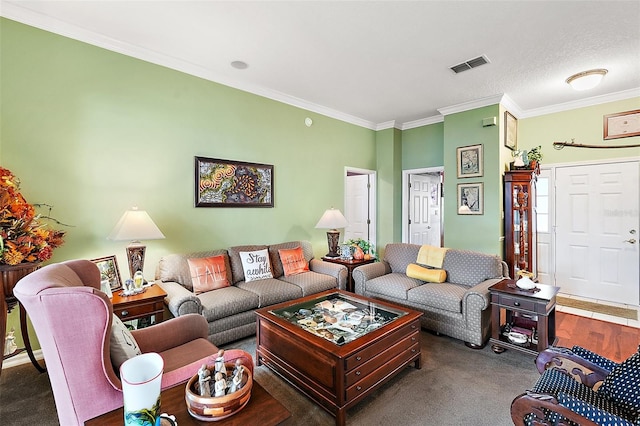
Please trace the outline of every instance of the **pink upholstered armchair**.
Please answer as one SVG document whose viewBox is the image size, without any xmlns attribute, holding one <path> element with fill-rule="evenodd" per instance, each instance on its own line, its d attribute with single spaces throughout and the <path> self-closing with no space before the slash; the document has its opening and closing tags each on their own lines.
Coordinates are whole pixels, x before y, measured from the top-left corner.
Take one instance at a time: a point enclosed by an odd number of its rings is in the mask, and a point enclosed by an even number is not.
<svg viewBox="0 0 640 426">
<path fill-rule="evenodd" d="M 29 314 L 41 346 L 52 387 L 60 423 L 64 425 L 82 424 L 89 419 L 123 406 L 123 400 L 121 383 L 112 365 L 110 357 L 110 337 L 112 321 L 112 305 L 108 298 L 100 289 L 100 273 L 95 264 L 87 260 L 75 260 L 44 267 L 22 279 L 15 287 L 14 293 Z M 193 314 L 172 319 L 153 326 L 131 332 L 142 352 L 158 352 L 165 361 L 162 389 L 187 381 L 204 362 L 211 364 L 218 350 L 207 338 L 208 332 L 206 319 L 199 315 Z M 246 353 L 239 351 L 225 351 L 225 359 L 230 361 Z M 244 364 L 253 366 L 252 360 L 244 360 Z"/>
</svg>

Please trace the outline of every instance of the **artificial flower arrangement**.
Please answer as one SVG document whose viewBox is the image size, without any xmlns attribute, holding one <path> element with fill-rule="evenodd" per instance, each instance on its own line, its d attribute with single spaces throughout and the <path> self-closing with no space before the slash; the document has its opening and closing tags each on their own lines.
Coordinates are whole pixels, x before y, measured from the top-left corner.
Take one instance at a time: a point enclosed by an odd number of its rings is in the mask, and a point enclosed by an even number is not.
<svg viewBox="0 0 640 426">
<path fill-rule="evenodd" d="M 53 254 L 53 250 L 63 244 L 65 232 L 52 229 L 41 221 L 42 217 L 36 214 L 34 206 L 26 202 L 19 190 L 19 179 L 14 176 L 12 172 L 7 169 L 0 167 L 0 265 L 17 265 L 21 263 L 40 262 L 50 259 Z"/>
</svg>

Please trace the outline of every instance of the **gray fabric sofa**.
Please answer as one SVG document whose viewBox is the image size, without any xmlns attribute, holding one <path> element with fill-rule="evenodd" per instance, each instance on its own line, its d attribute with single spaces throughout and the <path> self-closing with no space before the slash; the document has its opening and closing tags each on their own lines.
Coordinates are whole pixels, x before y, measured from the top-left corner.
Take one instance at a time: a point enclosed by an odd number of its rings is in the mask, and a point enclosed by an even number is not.
<svg viewBox="0 0 640 426">
<path fill-rule="evenodd" d="M 408 265 L 416 262 L 421 245 L 395 243 L 386 245 L 382 262 L 364 265 L 354 269 L 352 274 L 356 293 L 374 298 L 383 299 L 415 309 L 424 313 L 421 319 L 421 327 L 462 340 L 470 347 L 479 348 L 485 345 L 491 330 L 491 316 L 489 287 L 509 275 L 507 265 L 500 257 L 466 250 L 447 249 L 442 268 L 448 273 L 445 283 L 428 283 L 407 276 L 405 272 Z"/>
<path fill-rule="evenodd" d="M 170 254 L 161 258 L 156 271 L 156 283 L 167 292 L 165 303 L 169 311 L 176 317 L 192 313 L 202 314 L 207 320 L 209 329 L 208 339 L 217 346 L 255 334 L 256 326 L 255 309 L 336 288 L 345 289 L 347 278 L 347 270 L 345 266 L 322 261 L 314 258 L 311 244 L 306 241 L 294 241 L 272 245 L 253 245 L 237 246 L 226 249 L 186 254 Z M 187 258 L 202 258 L 224 254 L 227 273 L 230 286 L 198 294 L 193 293 L 190 271 Z M 256 281 L 246 282 L 239 253 L 264 249 L 268 249 L 271 267 L 274 278 Z M 302 246 L 305 259 L 309 262 L 310 271 L 286 277 L 278 253 L 278 249 L 289 249 Z"/>
</svg>

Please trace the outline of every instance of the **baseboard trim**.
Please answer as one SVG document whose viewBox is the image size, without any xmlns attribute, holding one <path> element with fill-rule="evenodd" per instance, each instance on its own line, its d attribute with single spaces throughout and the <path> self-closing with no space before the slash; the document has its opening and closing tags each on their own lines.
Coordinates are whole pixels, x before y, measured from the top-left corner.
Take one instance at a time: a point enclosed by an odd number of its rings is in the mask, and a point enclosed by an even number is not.
<svg viewBox="0 0 640 426">
<path fill-rule="evenodd" d="M 2 365 L 2 369 L 9 368 L 24 364 L 30 363 L 31 361 L 28 356 L 27 352 L 23 352 L 15 356 L 4 360 Z M 41 350 L 40 349 L 33 351 L 33 354 L 38 361 L 43 360 L 44 358 Z"/>
</svg>

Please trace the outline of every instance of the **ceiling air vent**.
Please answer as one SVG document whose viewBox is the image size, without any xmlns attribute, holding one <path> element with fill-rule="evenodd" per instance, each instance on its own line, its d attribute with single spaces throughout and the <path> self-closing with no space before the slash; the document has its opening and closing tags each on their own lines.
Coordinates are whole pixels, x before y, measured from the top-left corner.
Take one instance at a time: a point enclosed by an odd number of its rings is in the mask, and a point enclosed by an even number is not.
<svg viewBox="0 0 640 426">
<path fill-rule="evenodd" d="M 489 59 L 484 55 L 479 57 L 468 60 L 464 62 L 451 67 L 450 68 L 453 72 L 458 73 L 489 63 Z"/>
</svg>

